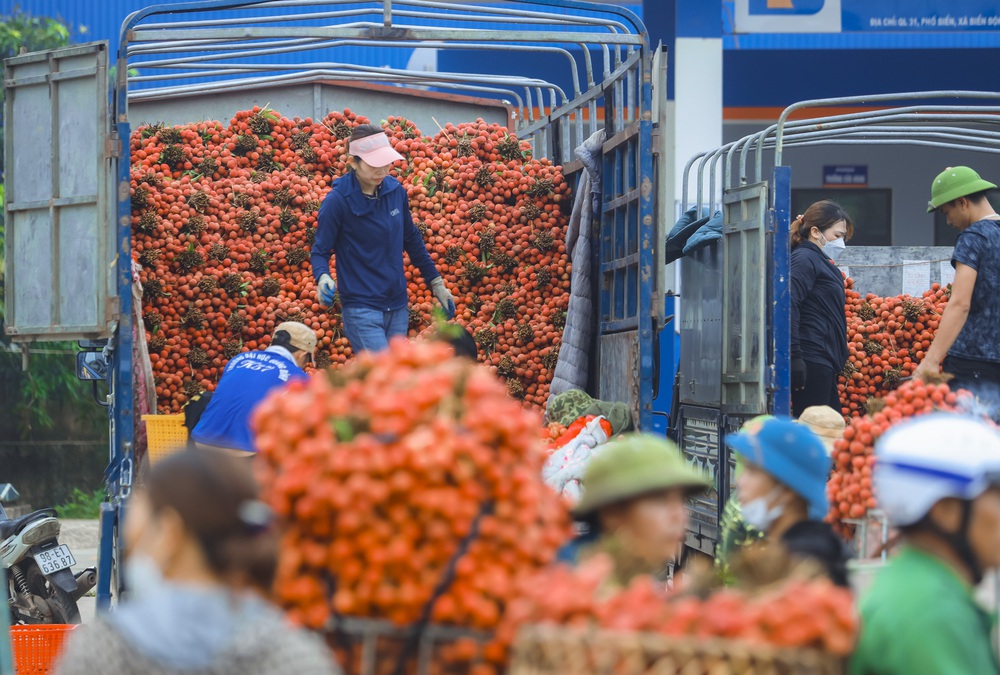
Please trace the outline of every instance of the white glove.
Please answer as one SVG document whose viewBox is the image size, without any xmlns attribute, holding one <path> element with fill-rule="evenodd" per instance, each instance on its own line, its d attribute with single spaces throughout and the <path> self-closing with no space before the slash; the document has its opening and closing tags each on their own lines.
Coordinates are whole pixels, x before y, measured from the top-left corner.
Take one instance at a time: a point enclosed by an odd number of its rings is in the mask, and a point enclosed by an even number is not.
<svg viewBox="0 0 1000 675">
<path fill-rule="evenodd" d="M 320 304 L 327 307 L 332 306 L 337 289 L 336 283 L 329 274 L 322 274 L 317 283 L 317 291 Z"/>
<path fill-rule="evenodd" d="M 452 319 L 455 315 L 456 309 L 454 298 L 451 292 L 445 287 L 442 277 L 437 277 L 430 283 L 430 289 L 441 306 L 448 320 Z"/>
</svg>

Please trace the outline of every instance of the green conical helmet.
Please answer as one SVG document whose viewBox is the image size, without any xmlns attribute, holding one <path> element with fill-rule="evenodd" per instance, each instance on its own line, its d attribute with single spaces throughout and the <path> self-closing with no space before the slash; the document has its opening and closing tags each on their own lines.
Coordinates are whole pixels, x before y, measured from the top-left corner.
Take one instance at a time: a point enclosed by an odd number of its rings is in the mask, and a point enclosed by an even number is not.
<svg viewBox="0 0 1000 675">
<path fill-rule="evenodd" d="M 948 168 L 937 176 L 932 183 L 931 192 L 931 198 L 928 204 L 927 213 L 933 212 L 941 206 L 959 198 L 994 189 L 996 185 L 982 179 L 976 171 L 968 167 L 959 166 Z"/>
</svg>

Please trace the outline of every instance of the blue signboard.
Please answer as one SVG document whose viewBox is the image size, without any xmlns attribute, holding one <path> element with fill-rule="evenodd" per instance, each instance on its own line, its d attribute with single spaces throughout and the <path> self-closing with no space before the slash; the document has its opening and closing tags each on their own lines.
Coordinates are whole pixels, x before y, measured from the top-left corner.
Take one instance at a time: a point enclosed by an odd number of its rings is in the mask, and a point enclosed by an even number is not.
<svg viewBox="0 0 1000 675">
<path fill-rule="evenodd" d="M 866 187 L 868 180 L 868 169 L 867 165 L 824 165 L 823 170 L 823 187 Z"/>
<path fill-rule="evenodd" d="M 842 31 L 869 31 L 892 32 L 896 31 L 919 32 L 954 31 L 1000 31 L 1000 3 L 995 0 L 883 0 L 879 3 L 868 0 L 842 0 Z"/>
<path fill-rule="evenodd" d="M 734 13 L 733 29 L 737 33 L 849 33 L 872 32 L 891 33 L 1000 32 L 1000 0 L 731 0 Z"/>
</svg>

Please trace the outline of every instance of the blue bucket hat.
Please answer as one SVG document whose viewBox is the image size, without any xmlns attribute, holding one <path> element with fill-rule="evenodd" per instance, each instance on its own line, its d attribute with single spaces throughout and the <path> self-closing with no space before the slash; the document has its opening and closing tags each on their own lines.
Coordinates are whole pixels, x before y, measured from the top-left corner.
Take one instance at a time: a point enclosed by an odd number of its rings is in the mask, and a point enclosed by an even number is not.
<svg viewBox="0 0 1000 675">
<path fill-rule="evenodd" d="M 826 486 L 831 466 L 831 461 L 820 438 L 806 426 L 785 417 L 776 417 L 766 421 L 757 428 L 729 435 L 725 439 L 727 445 L 746 461 L 762 470 L 804 499 L 808 505 L 809 517 L 818 520 L 824 518 L 828 511 Z"/>
</svg>

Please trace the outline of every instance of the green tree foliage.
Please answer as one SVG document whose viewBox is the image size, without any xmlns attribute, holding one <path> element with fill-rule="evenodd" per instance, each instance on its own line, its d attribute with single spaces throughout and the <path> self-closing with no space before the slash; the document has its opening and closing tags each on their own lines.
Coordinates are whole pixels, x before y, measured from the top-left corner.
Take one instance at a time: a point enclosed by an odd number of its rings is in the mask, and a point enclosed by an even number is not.
<svg viewBox="0 0 1000 675">
<path fill-rule="evenodd" d="M 0 16 L 0 58 L 5 59 L 22 53 L 59 48 L 70 45 L 70 29 L 59 20 L 47 17 L 33 17 L 22 11 L 16 6 L 9 15 Z M 0 148 L 3 141 L 3 128 L 0 122 Z M 3 159 L 0 155 L 0 173 L 3 172 Z M 0 103 L 3 99 L 3 95 L 0 91 Z M 2 120 L 2 108 L 0 108 L 0 120 Z"/>
<path fill-rule="evenodd" d="M 0 404 L 6 407 L 2 417 L 11 419 L 18 435 L 25 439 L 38 429 L 47 429 L 54 426 L 53 412 L 66 404 L 78 406 L 83 417 L 92 418 L 95 427 L 106 420 L 104 412 L 90 400 L 90 384 L 78 381 L 75 375 L 75 342 L 56 342 L 32 345 L 29 371 L 22 371 L 22 349 L 28 346 L 12 344 L 5 332 L 4 231 L 3 213 L 0 209 Z M 0 57 L 7 58 L 21 53 L 64 47 L 70 45 L 70 30 L 64 23 L 52 18 L 31 16 L 16 8 L 8 15 L 0 16 Z M 4 189 L 0 180 L 0 208 L 3 203 Z M 3 127 L 0 125 L 0 148 L 3 142 Z"/>
<path fill-rule="evenodd" d="M 82 491 L 78 488 L 74 488 L 69 500 L 56 508 L 58 516 L 63 519 L 86 519 L 93 520 L 99 518 L 101 504 L 105 499 L 105 493 L 103 489 L 99 489 L 89 492 Z"/>
<path fill-rule="evenodd" d="M 47 17 L 34 17 L 21 11 L 19 7 L 15 7 L 11 14 L 0 18 L 0 54 L 4 59 L 19 54 L 23 49 L 28 52 L 64 47 L 70 45 L 70 29 L 59 20 Z"/>
</svg>

